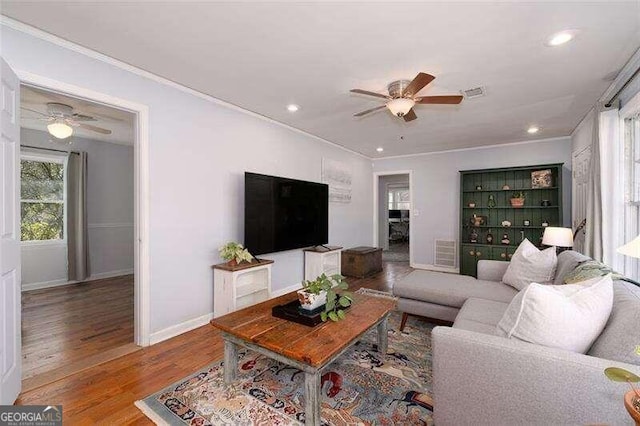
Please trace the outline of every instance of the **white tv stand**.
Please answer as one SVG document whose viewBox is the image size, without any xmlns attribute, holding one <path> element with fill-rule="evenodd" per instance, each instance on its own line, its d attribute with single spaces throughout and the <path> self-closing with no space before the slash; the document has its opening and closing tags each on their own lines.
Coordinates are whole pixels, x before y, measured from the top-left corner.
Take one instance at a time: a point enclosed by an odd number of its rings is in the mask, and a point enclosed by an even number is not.
<svg viewBox="0 0 640 426">
<path fill-rule="evenodd" d="M 313 280 L 323 273 L 328 276 L 341 273 L 341 257 L 342 247 L 332 246 L 317 246 L 312 248 L 304 249 L 304 259 L 305 267 L 304 280 Z"/>
</svg>

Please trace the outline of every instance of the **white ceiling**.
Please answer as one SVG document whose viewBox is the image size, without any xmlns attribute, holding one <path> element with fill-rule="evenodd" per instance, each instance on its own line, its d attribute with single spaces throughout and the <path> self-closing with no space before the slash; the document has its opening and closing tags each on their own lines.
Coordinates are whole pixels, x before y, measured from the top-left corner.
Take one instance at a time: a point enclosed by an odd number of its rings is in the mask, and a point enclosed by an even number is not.
<svg viewBox="0 0 640 426">
<path fill-rule="evenodd" d="M 1 2 L 3 14 L 177 82 L 316 135 L 372 157 L 418 153 L 569 135 L 610 83 L 612 79 L 640 45 L 640 1 L 609 2 L 373 3 L 261 3 L 117 2 Z M 487 97 L 464 101 L 460 106 L 418 106 L 418 120 L 406 124 L 385 111 L 358 120 L 351 115 L 379 104 L 376 99 L 349 94 L 351 87 L 383 92 L 390 80 L 414 77 L 419 70 L 437 77 L 421 94 L 450 94 L 480 85 L 486 86 Z M 580 30 L 575 41 L 553 49 L 544 45 L 550 34 L 566 29 Z M 284 107 L 291 102 L 301 105 L 300 112 L 291 115 Z M 533 137 L 524 130 L 533 123 L 542 129 Z M 374 150 L 379 145 L 386 149 L 381 155 Z"/>
<path fill-rule="evenodd" d="M 52 102 L 61 103 L 73 107 L 75 113 L 91 116 L 97 121 L 89 121 L 85 123 L 113 131 L 108 135 L 95 132 L 76 127 L 70 141 L 73 142 L 73 136 L 77 136 L 107 142 L 128 145 L 133 145 L 135 124 L 135 116 L 131 113 L 84 100 L 27 86 L 22 86 L 20 95 L 21 99 L 21 107 L 26 108 L 21 110 L 21 127 L 37 130 L 46 131 L 48 122 L 40 119 L 42 116 L 29 110 L 47 114 L 47 103 Z M 52 141 L 58 141 L 53 136 Z"/>
</svg>

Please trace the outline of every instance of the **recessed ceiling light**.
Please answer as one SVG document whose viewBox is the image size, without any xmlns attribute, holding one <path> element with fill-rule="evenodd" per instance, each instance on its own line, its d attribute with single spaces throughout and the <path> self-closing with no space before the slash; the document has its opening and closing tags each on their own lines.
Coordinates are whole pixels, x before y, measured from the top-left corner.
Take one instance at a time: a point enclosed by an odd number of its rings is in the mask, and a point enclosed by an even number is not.
<svg viewBox="0 0 640 426">
<path fill-rule="evenodd" d="M 296 112 L 301 108 L 298 105 L 294 104 L 291 104 L 287 105 L 287 110 L 290 112 Z"/>
<path fill-rule="evenodd" d="M 570 41 L 575 38 L 577 31 L 575 30 L 566 30 L 554 34 L 548 39 L 546 44 L 553 47 L 561 45 L 566 43 Z"/>
<path fill-rule="evenodd" d="M 382 152 L 385 150 L 381 147 L 379 147 L 375 150 L 378 152 Z"/>
<path fill-rule="evenodd" d="M 538 132 L 539 130 L 540 129 L 536 126 L 530 126 L 527 130 L 528 133 L 530 134 L 534 134 Z"/>
</svg>

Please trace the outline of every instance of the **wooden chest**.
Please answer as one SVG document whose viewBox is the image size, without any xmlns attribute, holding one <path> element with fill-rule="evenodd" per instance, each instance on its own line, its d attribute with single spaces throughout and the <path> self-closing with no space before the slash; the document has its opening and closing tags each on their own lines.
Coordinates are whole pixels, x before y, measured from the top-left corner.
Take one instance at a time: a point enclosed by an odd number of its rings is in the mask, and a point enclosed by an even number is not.
<svg viewBox="0 0 640 426">
<path fill-rule="evenodd" d="M 342 275 L 361 278 L 382 271 L 382 249 L 380 248 L 361 246 L 342 251 L 341 266 Z"/>
</svg>

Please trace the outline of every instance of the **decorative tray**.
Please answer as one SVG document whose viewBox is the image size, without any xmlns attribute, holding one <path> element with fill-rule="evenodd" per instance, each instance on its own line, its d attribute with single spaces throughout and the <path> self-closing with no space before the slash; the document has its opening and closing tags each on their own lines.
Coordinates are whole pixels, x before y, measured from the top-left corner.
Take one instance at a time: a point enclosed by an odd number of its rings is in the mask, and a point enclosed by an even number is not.
<svg viewBox="0 0 640 426">
<path fill-rule="evenodd" d="M 322 322 L 320 314 L 324 309 L 324 305 L 308 313 L 301 312 L 300 303 L 297 299 L 293 301 L 282 305 L 274 306 L 272 309 L 272 316 L 294 322 L 308 326 L 313 327 L 321 323 Z M 342 308 L 347 310 L 348 308 Z"/>
</svg>

